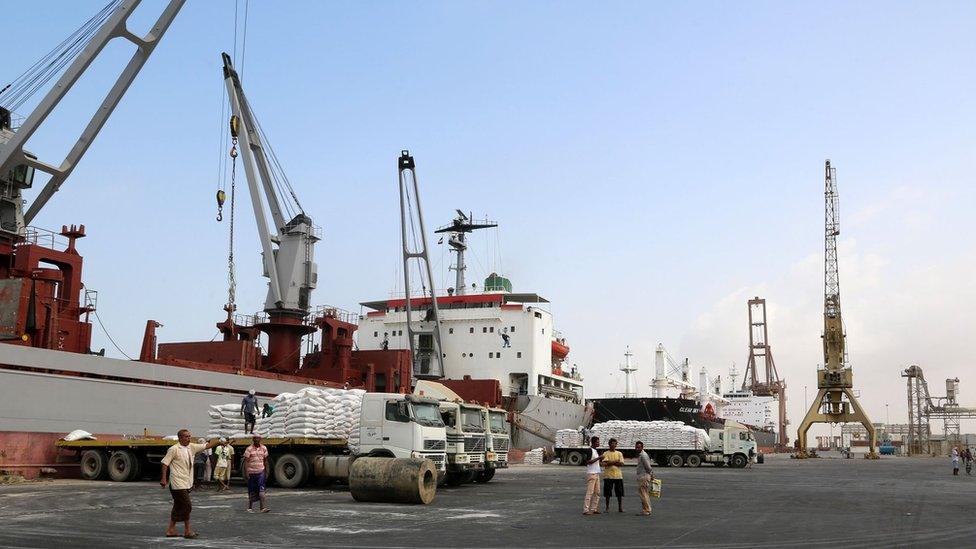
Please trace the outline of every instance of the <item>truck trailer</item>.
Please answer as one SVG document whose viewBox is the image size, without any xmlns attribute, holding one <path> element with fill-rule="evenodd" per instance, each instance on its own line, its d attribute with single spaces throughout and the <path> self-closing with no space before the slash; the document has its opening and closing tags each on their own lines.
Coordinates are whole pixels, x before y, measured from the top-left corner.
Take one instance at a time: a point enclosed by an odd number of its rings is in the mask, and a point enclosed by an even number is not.
<svg viewBox="0 0 976 549">
<path fill-rule="evenodd" d="M 707 430 L 707 438 L 678 444 L 654 445 L 652 437 L 645 442 L 644 451 L 660 466 L 680 467 L 682 466 L 697 467 L 705 463 L 710 463 L 718 467 L 728 465 L 735 468 L 744 468 L 754 456 L 760 464 L 764 457 L 760 454 L 755 440 L 748 427 L 733 421 L 726 421 L 724 428 L 715 428 Z M 554 450 L 562 465 L 584 465 L 588 458 L 589 445 L 583 432 L 579 432 L 577 438 L 569 445 L 557 446 Z M 637 453 L 632 445 L 618 445 L 617 449 L 627 458 L 636 458 Z M 601 436 L 599 452 L 606 450 L 609 439 Z M 568 437 L 560 436 L 564 440 Z M 653 424 L 658 422 L 647 422 Z"/>
</svg>

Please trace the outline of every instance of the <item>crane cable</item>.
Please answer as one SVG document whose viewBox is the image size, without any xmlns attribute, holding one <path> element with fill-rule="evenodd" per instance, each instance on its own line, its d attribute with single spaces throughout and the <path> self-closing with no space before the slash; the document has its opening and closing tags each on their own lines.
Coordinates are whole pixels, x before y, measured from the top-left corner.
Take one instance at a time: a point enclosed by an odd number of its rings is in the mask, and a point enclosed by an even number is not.
<svg viewBox="0 0 976 549">
<path fill-rule="evenodd" d="M 236 284 L 234 254 L 234 220 L 236 189 L 236 159 L 238 155 L 237 149 L 238 139 L 237 135 L 238 129 L 238 119 L 235 115 L 230 117 L 230 128 L 232 144 L 229 154 L 231 158 L 230 193 L 231 198 L 230 207 L 229 232 L 228 257 L 228 295 L 227 310 L 230 315 L 236 308 Z"/>
</svg>

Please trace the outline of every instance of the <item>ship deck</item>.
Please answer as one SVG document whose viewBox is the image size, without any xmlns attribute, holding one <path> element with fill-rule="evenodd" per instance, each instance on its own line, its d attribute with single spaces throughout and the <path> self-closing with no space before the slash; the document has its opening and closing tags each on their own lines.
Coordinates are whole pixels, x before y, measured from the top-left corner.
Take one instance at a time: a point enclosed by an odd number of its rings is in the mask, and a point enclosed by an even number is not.
<svg viewBox="0 0 976 549">
<path fill-rule="evenodd" d="M 639 505 L 633 485 L 634 467 L 625 467 L 627 513 L 580 517 L 583 485 L 583 468 L 563 466 L 516 466 L 499 472 L 491 483 L 439 490 L 432 506 L 357 503 L 342 489 L 317 488 L 291 491 L 269 488 L 271 514 L 245 514 L 246 490 L 238 483 L 229 494 L 204 490 L 193 494 L 193 520 L 202 537 L 191 542 L 161 538 L 171 503 L 168 493 L 151 482 L 116 484 L 107 482 L 53 481 L 0 486 L 0 545 L 18 547 L 63 547 L 66 537 L 79 546 L 156 546 L 173 544 L 216 547 L 266 546 L 271 547 L 447 547 L 468 546 L 491 547 L 530 546 L 559 547 L 815 547 L 968 546 L 976 533 L 971 517 L 976 511 L 976 501 L 971 497 L 976 477 L 952 476 L 948 459 L 914 458 L 792 460 L 780 455 L 750 469 L 734 470 L 709 467 L 655 470 L 664 485 L 664 498 L 654 501 L 654 516 L 649 519 L 633 516 Z"/>
</svg>

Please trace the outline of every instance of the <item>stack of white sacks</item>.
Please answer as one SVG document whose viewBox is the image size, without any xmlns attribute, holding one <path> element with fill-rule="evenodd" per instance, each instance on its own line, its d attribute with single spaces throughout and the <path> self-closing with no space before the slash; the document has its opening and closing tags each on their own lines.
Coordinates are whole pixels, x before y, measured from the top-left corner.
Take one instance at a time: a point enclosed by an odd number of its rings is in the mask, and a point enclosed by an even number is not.
<svg viewBox="0 0 976 549">
<path fill-rule="evenodd" d="M 537 448 L 524 453 L 523 463 L 526 465 L 543 465 L 543 452 L 544 452 L 543 448 Z"/>
<path fill-rule="evenodd" d="M 289 438 L 306 437 L 347 439 L 350 446 L 354 449 L 358 448 L 361 405 L 365 391 L 357 389 L 349 390 L 327 388 L 307 387 L 295 393 L 283 393 L 270 400 L 275 412 L 268 418 L 258 417 L 254 432 L 265 437 L 284 437 Z M 250 436 L 244 432 L 244 420 L 240 413 L 241 407 L 240 403 L 210 406 L 210 425 L 208 437 L 244 438 Z"/>
<path fill-rule="evenodd" d="M 577 429 L 561 429 L 556 432 L 555 443 L 555 447 L 560 448 L 571 448 L 589 445 L 584 443 L 581 430 Z"/>
<path fill-rule="evenodd" d="M 593 436 L 599 436 L 601 447 L 606 447 L 611 437 L 617 439 L 618 447 L 633 448 L 637 441 L 643 441 L 645 448 L 660 449 L 707 449 L 709 436 L 705 430 L 693 427 L 678 421 L 636 421 L 613 420 L 595 424 L 591 430 Z M 579 430 L 563 429 L 556 432 L 556 447 L 575 447 L 588 445 Z"/>
</svg>

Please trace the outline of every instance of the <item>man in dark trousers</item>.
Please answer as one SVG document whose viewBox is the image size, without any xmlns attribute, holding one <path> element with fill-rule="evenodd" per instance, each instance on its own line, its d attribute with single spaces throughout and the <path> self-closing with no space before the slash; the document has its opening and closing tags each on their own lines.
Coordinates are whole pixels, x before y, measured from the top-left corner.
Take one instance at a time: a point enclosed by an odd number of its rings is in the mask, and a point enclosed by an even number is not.
<svg viewBox="0 0 976 549">
<path fill-rule="evenodd" d="M 242 399 L 241 412 L 245 419 L 244 432 L 247 433 L 252 434 L 256 423 L 256 418 L 259 408 L 258 400 L 255 395 L 255 390 L 253 389 Z"/>
<path fill-rule="evenodd" d="M 164 488 L 169 487 L 173 501 L 169 524 L 166 533 L 166 537 L 178 537 L 176 522 L 184 522 L 184 537 L 191 539 L 197 537 L 197 533 L 192 529 L 190 521 L 190 515 L 192 508 L 190 493 L 193 487 L 194 456 L 219 444 L 218 440 L 214 440 L 208 443 L 191 443 L 192 438 L 189 430 L 181 429 L 178 433 L 178 443 L 170 447 L 161 462 L 161 477 L 159 483 Z"/>
</svg>

